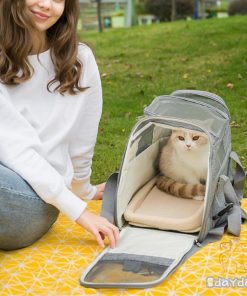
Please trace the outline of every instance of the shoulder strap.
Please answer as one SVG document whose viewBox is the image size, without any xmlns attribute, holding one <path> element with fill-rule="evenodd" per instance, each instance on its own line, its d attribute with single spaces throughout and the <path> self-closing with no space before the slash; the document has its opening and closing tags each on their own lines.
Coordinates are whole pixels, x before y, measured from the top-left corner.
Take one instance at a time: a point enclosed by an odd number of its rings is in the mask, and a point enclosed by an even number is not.
<svg viewBox="0 0 247 296">
<path fill-rule="evenodd" d="M 244 191 L 244 187 L 246 176 L 245 172 L 243 168 L 239 158 L 236 152 L 234 151 L 233 150 L 230 154 L 230 159 L 232 159 L 236 164 L 236 169 L 233 182 L 233 186 L 238 198 L 240 199 L 243 198 Z"/>
<path fill-rule="evenodd" d="M 118 176 L 118 172 L 114 172 L 109 178 L 106 183 L 104 192 L 103 197 L 103 202 L 101 212 L 101 216 L 105 217 L 109 222 L 114 223 L 115 223 L 115 210 L 117 185 Z"/>
<path fill-rule="evenodd" d="M 232 234 L 236 236 L 239 236 L 240 234 L 242 219 L 247 219 L 246 214 L 242 208 L 241 210 L 241 206 L 240 199 L 237 195 L 230 180 L 227 176 L 223 175 L 219 176 L 224 182 L 224 192 L 225 198 L 227 203 L 232 203 L 233 205 L 231 210 L 228 215 L 227 227 L 227 231 Z"/>
</svg>

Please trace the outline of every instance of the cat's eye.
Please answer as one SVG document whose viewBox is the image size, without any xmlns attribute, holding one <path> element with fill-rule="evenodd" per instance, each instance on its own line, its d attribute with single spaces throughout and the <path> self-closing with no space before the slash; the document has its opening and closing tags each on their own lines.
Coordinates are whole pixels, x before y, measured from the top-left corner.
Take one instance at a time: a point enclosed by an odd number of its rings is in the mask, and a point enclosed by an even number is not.
<svg viewBox="0 0 247 296">
<path fill-rule="evenodd" d="M 178 137 L 180 141 L 184 141 L 186 139 L 184 137 L 180 136 Z"/>
<path fill-rule="evenodd" d="M 199 136 L 194 136 L 193 139 L 193 141 L 197 141 L 199 138 Z"/>
</svg>

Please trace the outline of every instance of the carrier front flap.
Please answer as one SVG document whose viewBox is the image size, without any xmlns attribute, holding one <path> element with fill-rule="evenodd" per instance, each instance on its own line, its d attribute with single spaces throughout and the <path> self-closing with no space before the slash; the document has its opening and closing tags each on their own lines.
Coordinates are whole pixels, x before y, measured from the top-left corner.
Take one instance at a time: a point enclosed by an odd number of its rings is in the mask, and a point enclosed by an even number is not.
<svg viewBox="0 0 247 296">
<path fill-rule="evenodd" d="M 102 288 L 106 287 L 127 288 L 131 287 L 136 288 L 141 288 L 153 286 L 161 282 L 178 266 L 183 258 L 193 247 L 196 236 L 191 234 L 186 234 L 182 233 L 136 227 L 128 225 L 122 229 L 118 246 L 114 249 L 106 248 L 83 273 L 80 280 L 81 284 L 86 287 Z"/>
</svg>

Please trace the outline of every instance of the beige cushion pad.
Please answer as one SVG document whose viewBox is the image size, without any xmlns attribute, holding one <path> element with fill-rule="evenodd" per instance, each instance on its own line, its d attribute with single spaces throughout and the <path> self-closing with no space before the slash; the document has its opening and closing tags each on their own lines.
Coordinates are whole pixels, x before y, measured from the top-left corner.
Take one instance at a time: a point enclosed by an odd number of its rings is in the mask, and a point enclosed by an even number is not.
<svg viewBox="0 0 247 296">
<path fill-rule="evenodd" d="M 139 226 L 155 228 L 167 230 L 172 230 L 184 232 L 195 232 L 200 230 L 202 219 L 204 205 L 204 201 L 201 201 L 176 197 L 159 190 L 155 185 L 156 177 L 155 177 L 142 187 L 133 197 L 128 205 L 124 215 L 125 219 L 131 224 Z"/>
</svg>

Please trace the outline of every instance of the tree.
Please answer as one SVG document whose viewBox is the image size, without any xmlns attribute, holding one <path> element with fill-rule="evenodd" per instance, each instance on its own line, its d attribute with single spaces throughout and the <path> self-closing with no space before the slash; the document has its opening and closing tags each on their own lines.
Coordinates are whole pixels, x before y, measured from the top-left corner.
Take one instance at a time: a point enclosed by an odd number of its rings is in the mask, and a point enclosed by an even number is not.
<svg viewBox="0 0 247 296">
<path fill-rule="evenodd" d="M 97 14 L 98 20 L 99 32 L 103 32 L 103 28 L 101 16 L 101 0 L 96 0 L 97 4 Z"/>
<path fill-rule="evenodd" d="M 172 1 L 171 4 L 172 2 L 171 11 L 171 21 L 175 21 L 176 19 L 176 0 L 170 0 Z"/>
<path fill-rule="evenodd" d="M 193 16 L 194 10 L 194 0 L 145 0 L 145 8 L 147 12 L 154 15 L 161 21 L 169 21 L 177 19 L 184 19 L 188 16 Z"/>
</svg>

